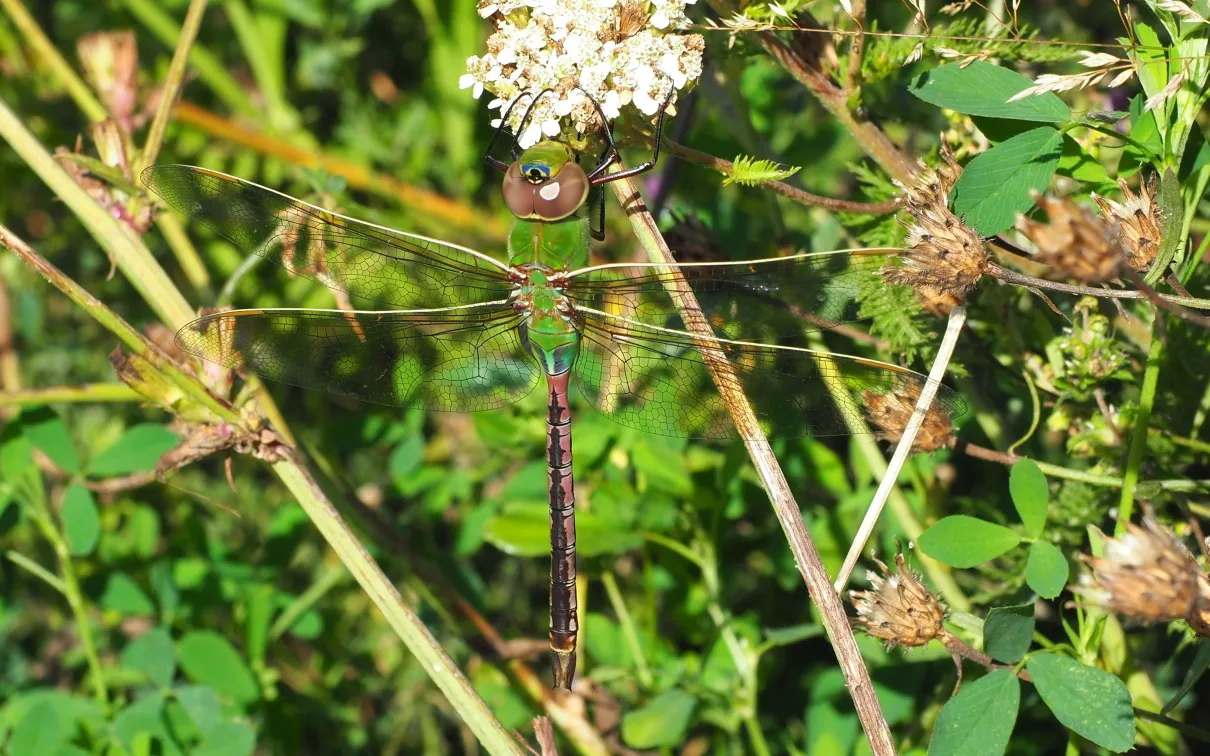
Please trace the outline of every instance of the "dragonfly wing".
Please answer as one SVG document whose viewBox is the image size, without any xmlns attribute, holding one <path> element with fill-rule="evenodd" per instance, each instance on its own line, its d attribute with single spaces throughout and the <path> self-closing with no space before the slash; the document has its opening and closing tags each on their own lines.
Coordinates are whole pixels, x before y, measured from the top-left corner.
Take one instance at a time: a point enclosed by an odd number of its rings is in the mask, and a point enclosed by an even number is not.
<svg viewBox="0 0 1210 756">
<path fill-rule="evenodd" d="M 844 355 L 776 345 L 719 341 L 702 345 L 689 333 L 648 326 L 623 317 L 581 309 L 582 351 L 575 367 L 577 385 L 593 405 L 623 425 L 662 435 L 725 439 L 736 435 L 735 426 L 708 366 L 706 356 L 727 363 L 731 369 L 720 374 L 725 385 L 741 390 L 767 433 L 786 437 L 847 435 L 873 422 L 872 430 L 890 433 L 903 430 L 927 377 L 896 366 Z M 966 403 L 951 390 L 940 385 L 929 418 L 947 423 L 966 412 Z"/>
<path fill-rule="evenodd" d="M 890 248 L 802 254 L 742 262 L 678 264 L 670 267 L 647 264 L 598 266 L 569 273 L 568 292 L 577 304 L 605 311 L 621 306 L 628 308 L 628 316 L 645 324 L 685 330 L 676 304 L 686 296 L 693 295 L 718 336 L 739 340 L 763 341 L 824 329 L 874 316 L 877 312 L 864 311 L 858 295 L 872 287 L 886 287 L 879 272 L 886 266 L 898 264 L 898 250 Z M 911 292 L 905 292 L 905 305 L 910 303 Z"/>
<path fill-rule="evenodd" d="M 516 402 L 531 391 L 539 379 L 538 365 L 523 350 L 516 328 L 521 316 L 506 306 L 454 308 L 443 312 L 349 312 L 337 310 L 237 310 L 203 317 L 182 328 L 176 336 L 179 347 L 203 359 L 271 380 L 384 405 L 419 406 L 435 410 L 470 411 L 494 409 Z"/>
<path fill-rule="evenodd" d="M 167 165 L 150 167 L 141 175 L 145 184 L 171 206 L 223 237 L 248 254 L 257 254 L 295 273 L 374 305 L 386 305 L 398 308 L 427 308 L 486 302 L 504 298 L 512 288 L 506 266 L 479 252 L 348 218 L 264 187 L 224 174 L 193 166 Z"/>
</svg>

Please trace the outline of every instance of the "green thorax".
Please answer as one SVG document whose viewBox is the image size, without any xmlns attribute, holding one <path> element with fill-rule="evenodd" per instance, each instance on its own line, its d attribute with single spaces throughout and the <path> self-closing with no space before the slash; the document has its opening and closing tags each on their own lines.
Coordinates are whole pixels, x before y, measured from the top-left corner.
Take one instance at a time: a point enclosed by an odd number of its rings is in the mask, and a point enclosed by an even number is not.
<svg viewBox="0 0 1210 756">
<path fill-rule="evenodd" d="M 578 354 L 580 338 L 566 309 L 567 302 L 564 293 L 551 284 L 551 273 L 587 266 L 589 252 L 588 221 L 585 217 L 573 217 L 554 223 L 516 220 L 509 236 L 510 264 L 528 272 L 528 280 L 519 288 L 518 297 L 529 305 L 527 317 L 521 328 L 523 342 L 528 352 L 539 361 L 547 375 L 559 375 L 570 370 Z"/>
</svg>

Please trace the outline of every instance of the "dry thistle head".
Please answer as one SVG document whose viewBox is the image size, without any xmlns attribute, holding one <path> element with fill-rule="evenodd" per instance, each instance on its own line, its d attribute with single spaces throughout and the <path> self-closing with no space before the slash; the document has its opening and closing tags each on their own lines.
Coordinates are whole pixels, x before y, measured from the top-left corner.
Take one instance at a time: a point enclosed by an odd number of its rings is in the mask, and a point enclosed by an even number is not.
<svg viewBox="0 0 1210 756">
<path fill-rule="evenodd" d="M 1124 179 L 1119 179 L 1118 183 L 1123 192 L 1124 199 L 1121 203 L 1093 194 L 1092 198 L 1097 204 L 1105 218 L 1117 227 L 1117 239 L 1125 251 L 1127 265 L 1138 271 L 1145 271 L 1158 255 L 1161 239 L 1161 221 L 1159 207 L 1153 200 L 1156 188 L 1156 179 L 1153 174 L 1149 181 L 1140 184 L 1139 195 L 1133 194 Z"/>
<path fill-rule="evenodd" d="M 913 413 L 921 392 L 921 386 L 909 384 L 901 389 L 880 393 L 868 390 L 862 392 L 862 398 L 869 421 L 879 427 L 879 437 L 897 444 Z M 930 406 L 912 446 L 913 452 L 931 452 L 939 449 L 952 447 L 955 441 L 951 417 L 940 404 L 934 401 Z"/>
<path fill-rule="evenodd" d="M 1118 242 L 1112 227 L 1070 199 L 1036 196 L 1037 203 L 1047 213 L 1048 221 L 1042 223 L 1023 216 L 1018 217 L 1016 228 L 1038 248 L 1037 260 L 1049 265 L 1056 277 L 1073 279 L 1087 283 L 1100 283 L 1116 277 L 1126 253 Z"/>
<path fill-rule="evenodd" d="M 850 619 L 850 625 L 884 641 L 888 647 L 902 646 L 913 647 L 922 646 L 945 633 L 943 626 L 946 609 L 940 602 L 920 581 L 920 575 L 906 567 L 903 553 L 901 548 L 894 557 L 896 568 L 894 573 L 881 561 L 874 559 L 883 575 L 870 571 L 866 574 L 872 587 L 867 591 L 850 591 L 849 597 L 858 615 Z"/>
<path fill-rule="evenodd" d="M 1090 569 L 1082 576 L 1076 592 L 1107 609 L 1128 619 L 1150 624 L 1185 619 L 1199 635 L 1210 637 L 1210 581 L 1179 537 L 1148 514 L 1143 517 L 1143 526 L 1128 523 L 1126 535 L 1106 541 L 1104 557 L 1080 556 Z"/>
<path fill-rule="evenodd" d="M 899 257 L 901 264 L 885 267 L 882 271 L 883 278 L 892 284 L 911 286 L 930 310 L 945 312 L 960 302 L 986 271 L 988 255 L 979 235 L 948 209 L 948 195 L 962 170 L 943 141 L 941 153 L 945 165 L 935 169 L 925 167 L 914 185 L 904 187 L 907 197 L 905 206 L 911 220 L 904 224 L 908 231 L 906 243 L 908 250 Z"/>
</svg>

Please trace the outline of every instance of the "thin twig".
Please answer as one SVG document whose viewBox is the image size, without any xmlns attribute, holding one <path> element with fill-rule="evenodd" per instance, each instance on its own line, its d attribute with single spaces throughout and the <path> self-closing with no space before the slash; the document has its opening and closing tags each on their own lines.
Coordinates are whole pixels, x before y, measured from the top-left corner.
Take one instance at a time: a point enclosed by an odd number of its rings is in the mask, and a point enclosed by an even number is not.
<svg viewBox="0 0 1210 756">
<path fill-rule="evenodd" d="M 845 90 L 851 97 L 858 92 L 861 86 L 861 73 L 865 35 L 863 34 L 866 14 L 866 0 L 850 0 L 850 15 L 855 23 L 858 34 L 853 35 L 851 39 L 845 85 Z"/>
<path fill-rule="evenodd" d="M 678 268 L 670 267 L 671 294 L 684 322 L 701 348 L 704 361 L 736 425 L 766 490 L 810 594 L 820 611 L 873 753 L 883 756 L 895 753 L 894 742 L 855 641 L 839 596 L 832 590 L 829 578 L 783 473 L 744 394 L 739 388 L 732 369 L 718 348 L 711 329 Z M 626 211 L 636 235 L 652 262 L 671 264 L 675 263 L 657 226 L 631 181 L 623 179 L 612 184 L 619 201 Z"/>
<path fill-rule="evenodd" d="M 1076 285 L 1042 279 L 1009 270 L 993 262 L 988 262 L 986 274 L 1005 283 L 1055 291 L 1076 295 L 1110 299 L 1141 300 L 1148 299 L 1147 295 L 1138 290 L 1118 290 Z M 1195 309 L 1210 309 L 1210 300 L 1197 298 L 1162 295 L 1158 297 L 1169 303 Z"/>
<path fill-rule="evenodd" d="M 138 165 L 140 167 L 133 173 L 136 177 L 141 174 L 142 168 L 155 164 L 163 139 L 167 125 L 182 87 L 182 83 L 192 48 L 202 21 L 208 0 L 191 0 L 164 84 L 161 88 L 159 100 Z"/>
<path fill-rule="evenodd" d="M 878 489 L 854 538 L 834 584 L 837 593 L 842 592 L 875 527 L 898 476 L 911 451 L 916 437 L 925 419 L 952 356 L 966 319 L 966 307 L 958 306 L 951 310 L 946 331 L 929 374 L 928 380 L 922 388 L 913 413 L 906 426 Z"/>
<path fill-rule="evenodd" d="M 1110 488 L 1121 488 L 1123 484 L 1123 477 L 1104 475 L 1066 468 L 1048 463 L 1035 461 L 1040 470 L 1047 476 L 1077 481 Z M 955 446 L 955 450 L 975 458 L 1007 466 L 1011 466 L 1028 457 L 990 449 L 960 440 Z M 1168 491 L 1195 492 L 1210 490 L 1210 480 L 1167 479 L 1147 481 L 1148 485 Z"/>
<path fill-rule="evenodd" d="M 877 215 L 882 215 L 893 212 L 902 205 L 902 197 L 878 203 L 870 203 L 830 198 L 808 192 L 782 181 L 762 182 L 759 186 L 803 205 L 823 208 L 831 211 Z M 662 148 L 670 154 L 715 170 L 726 176 L 732 175 L 734 162 L 675 143 L 666 136 L 661 139 Z"/>
</svg>

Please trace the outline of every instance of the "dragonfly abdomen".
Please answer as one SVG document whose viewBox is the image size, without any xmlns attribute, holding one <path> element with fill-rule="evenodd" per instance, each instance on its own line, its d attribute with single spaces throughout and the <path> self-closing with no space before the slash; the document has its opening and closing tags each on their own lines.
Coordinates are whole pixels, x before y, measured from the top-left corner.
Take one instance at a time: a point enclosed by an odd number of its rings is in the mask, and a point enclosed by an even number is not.
<svg viewBox="0 0 1210 756">
<path fill-rule="evenodd" d="M 574 515 L 574 487 L 572 471 L 570 412 L 568 401 L 569 371 L 558 375 L 548 375 L 548 410 L 547 425 L 548 486 L 551 532 L 550 637 L 555 686 L 570 689 L 575 669 L 575 654 L 578 630 L 576 591 L 576 541 Z"/>
</svg>

